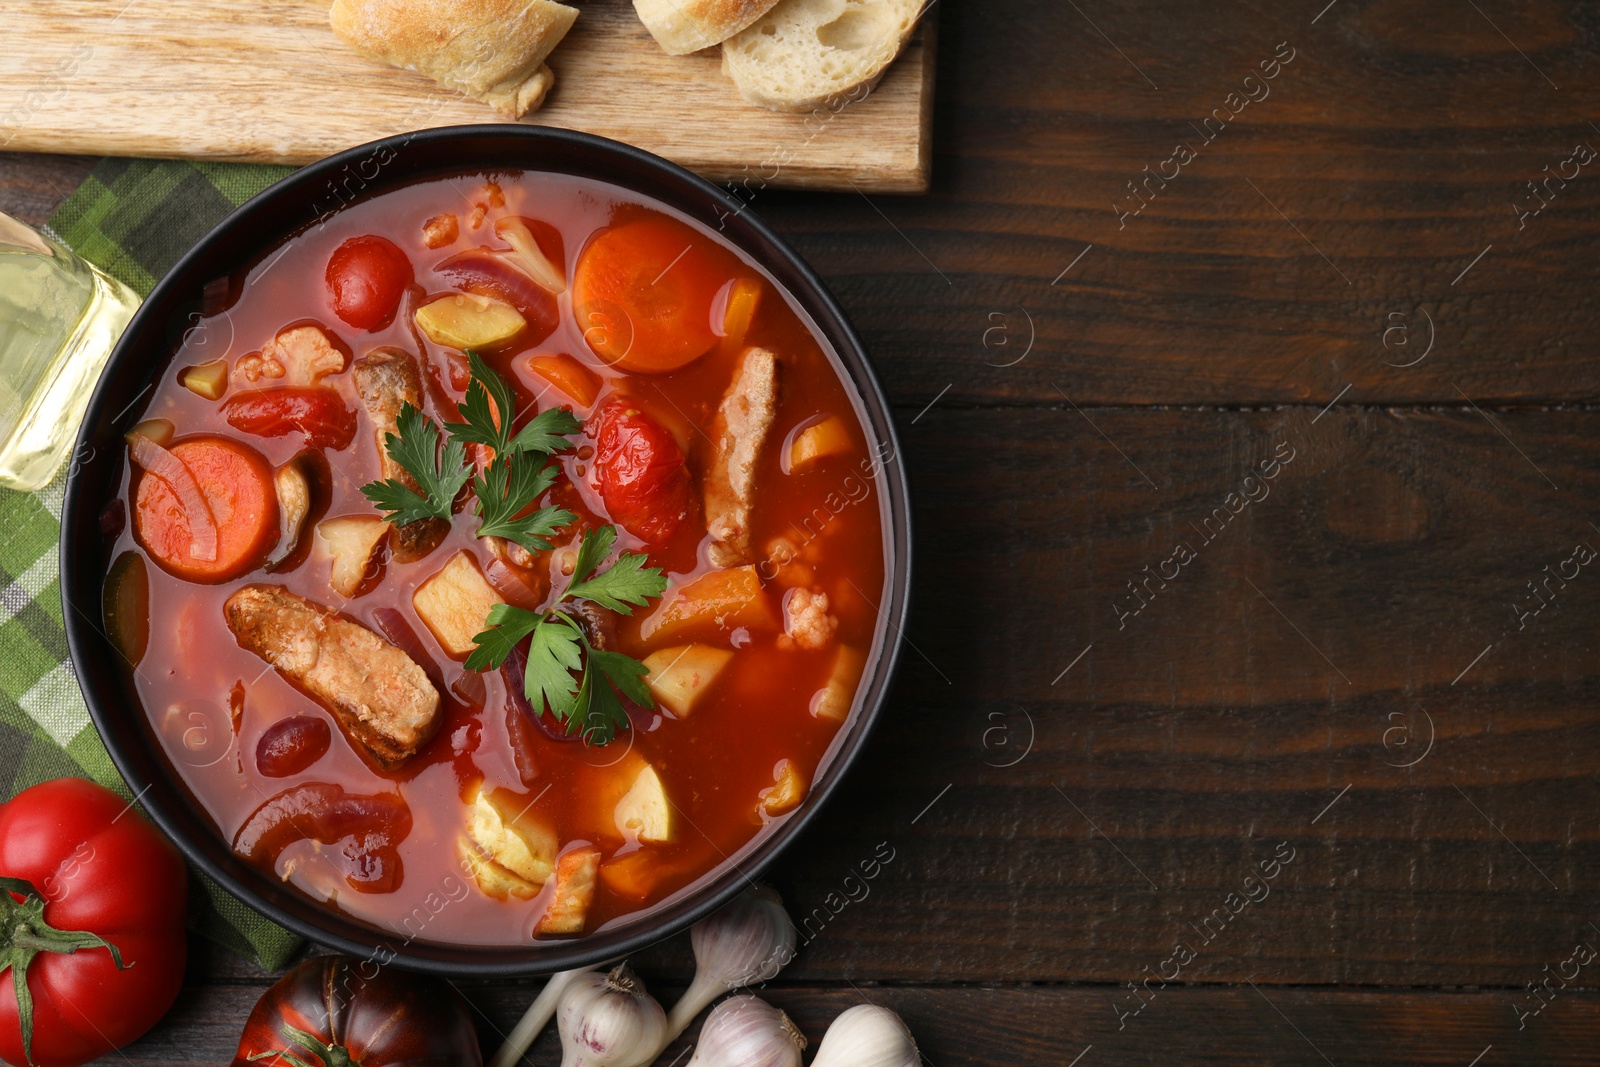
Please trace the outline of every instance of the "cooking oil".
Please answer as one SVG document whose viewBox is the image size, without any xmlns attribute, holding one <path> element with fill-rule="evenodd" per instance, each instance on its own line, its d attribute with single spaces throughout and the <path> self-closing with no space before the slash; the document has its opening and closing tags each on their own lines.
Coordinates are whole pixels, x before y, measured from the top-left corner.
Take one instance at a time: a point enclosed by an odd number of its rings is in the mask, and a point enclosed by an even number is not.
<svg viewBox="0 0 1600 1067">
<path fill-rule="evenodd" d="M 55 242 L 0 213 L 0 486 L 29 491 L 41 489 L 56 475 L 71 448 L 92 391 L 117 340 L 140 302 L 137 294 Z"/>
</svg>

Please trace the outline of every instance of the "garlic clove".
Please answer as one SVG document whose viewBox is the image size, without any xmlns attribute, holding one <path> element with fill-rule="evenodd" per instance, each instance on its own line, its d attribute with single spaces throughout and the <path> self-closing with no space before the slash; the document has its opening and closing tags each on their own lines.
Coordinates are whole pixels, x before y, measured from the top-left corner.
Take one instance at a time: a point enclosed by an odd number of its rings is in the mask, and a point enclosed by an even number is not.
<svg viewBox="0 0 1600 1067">
<path fill-rule="evenodd" d="M 554 1015 L 561 996 L 572 980 L 595 969 L 590 967 L 556 973 L 548 981 L 491 1061 L 489 1067 L 515 1067 Z"/>
<path fill-rule="evenodd" d="M 722 909 L 693 926 L 691 940 L 697 967 L 691 986 L 673 1008 L 669 1018 L 667 1042 L 678 1036 L 705 1007 L 724 993 L 773 979 L 795 955 L 797 932 L 778 895 L 766 886 L 752 886 Z"/>
<path fill-rule="evenodd" d="M 714 1008 L 703 1024 L 696 1049 L 687 1067 L 802 1067 L 802 1051 L 808 1043 L 786 1014 L 751 994 L 729 998 Z"/>
<path fill-rule="evenodd" d="M 607 974 L 585 973 L 574 977 L 561 994 L 557 1016 L 563 1051 L 562 1067 L 646 1067 L 666 1043 L 666 1014 L 625 962 Z"/>
<path fill-rule="evenodd" d="M 875 1005 L 863 1004 L 848 1009 L 836 1018 L 824 1036 L 811 1067 L 918 1067 L 920 1055 L 908 1028 L 895 1012 Z"/>
</svg>

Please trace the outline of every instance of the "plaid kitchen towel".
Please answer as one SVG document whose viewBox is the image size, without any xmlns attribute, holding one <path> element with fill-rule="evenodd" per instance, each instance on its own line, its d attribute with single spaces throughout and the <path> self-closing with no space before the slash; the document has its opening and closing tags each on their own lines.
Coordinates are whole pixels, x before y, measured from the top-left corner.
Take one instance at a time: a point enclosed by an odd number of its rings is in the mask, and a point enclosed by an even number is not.
<svg viewBox="0 0 1600 1067">
<path fill-rule="evenodd" d="M 61 476 L 36 495 L 0 490 L 0 610 L 0 796 L 7 798 L 37 782 L 68 775 L 87 777 L 129 796 L 92 726 L 69 663 L 62 622 L 57 547 L 63 480 Z M 47 227 L 66 245 L 143 294 L 201 237 L 236 206 L 291 171 L 280 167 L 109 159 L 101 163 L 52 218 Z M 199 872 L 192 873 L 191 925 L 208 937 L 274 971 L 284 965 L 300 945 L 297 936 L 262 917 Z"/>
</svg>

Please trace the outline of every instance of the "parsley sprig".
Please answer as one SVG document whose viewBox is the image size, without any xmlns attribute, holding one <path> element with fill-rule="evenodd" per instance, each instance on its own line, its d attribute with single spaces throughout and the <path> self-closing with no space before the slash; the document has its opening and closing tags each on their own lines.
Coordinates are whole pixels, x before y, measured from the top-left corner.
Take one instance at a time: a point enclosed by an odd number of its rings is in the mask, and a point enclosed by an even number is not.
<svg viewBox="0 0 1600 1067">
<path fill-rule="evenodd" d="M 498 668 L 524 638 L 530 638 L 525 669 L 525 693 L 535 707 L 546 707 L 570 734 L 581 734 L 588 744 L 607 744 L 619 729 L 627 729 L 630 721 L 617 693 L 643 706 L 655 707 L 643 678 L 649 668 L 624 654 L 595 648 L 567 605 L 581 599 L 626 615 L 664 593 L 667 581 L 660 569 L 644 566 L 645 556 L 624 552 L 608 569 L 596 570 L 611 552 L 617 537 L 614 527 L 606 526 L 585 531 L 571 581 L 557 604 L 546 612 L 535 612 L 509 605 L 496 605 L 488 615 L 489 628 L 475 636 L 476 647 L 466 662 L 470 669 Z M 580 679 L 574 680 L 573 671 L 581 671 Z"/>
<path fill-rule="evenodd" d="M 390 457 L 410 474 L 423 491 L 419 493 L 397 478 L 364 485 L 361 491 L 394 522 L 401 525 L 428 518 L 451 519 L 453 501 L 470 476 L 462 441 L 452 438 L 440 453 L 438 427 L 407 401 L 396 421 L 399 434 L 387 433 L 385 443 Z"/>
<path fill-rule="evenodd" d="M 469 482 L 480 522 L 477 535 L 504 537 L 531 551 L 550 550 L 552 537 L 578 520 L 572 511 L 552 505 L 527 510 L 553 486 L 560 470 L 552 457 L 573 446 L 568 437 L 581 427 L 571 410 L 557 407 L 538 414 L 517 431 L 513 424 L 514 398 L 509 386 L 476 353 L 468 352 L 471 378 L 464 400 L 457 407 L 462 421 L 445 423 L 450 437 L 442 444 L 439 426 L 408 403 L 384 441 L 390 458 L 411 475 L 422 492 L 395 478 L 363 485 L 362 492 L 397 525 L 430 518 L 451 520 L 455 499 Z M 605 745 L 630 724 L 618 694 L 650 709 L 655 706 L 644 680 L 646 665 L 621 653 L 595 648 L 570 607 L 581 600 L 627 616 L 664 592 L 667 578 L 640 553 L 621 553 L 607 566 L 618 536 L 614 526 L 605 526 L 584 531 L 570 584 L 554 606 L 541 613 L 502 603 L 492 608 L 465 666 L 477 671 L 498 668 L 524 640 L 529 640 L 524 691 L 536 710 L 547 709 L 571 734 L 580 733 L 588 744 Z M 495 456 L 479 476 L 466 458 L 467 443 L 491 448 Z"/>
</svg>

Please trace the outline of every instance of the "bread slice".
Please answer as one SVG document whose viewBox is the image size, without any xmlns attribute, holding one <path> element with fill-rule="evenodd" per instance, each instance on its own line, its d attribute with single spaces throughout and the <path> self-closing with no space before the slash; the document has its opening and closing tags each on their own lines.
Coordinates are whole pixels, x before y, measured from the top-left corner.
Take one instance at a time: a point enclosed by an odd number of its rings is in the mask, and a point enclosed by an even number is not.
<svg viewBox="0 0 1600 1067">
<path fill-rule="evenodd" d="M 445 86 L 487 103 L 507 118 L 517 118 L 540 105 L 555 79 L 545 60 L 570 29 L 578 14 L 577 9 L 549 0 L 334 0 L 329 19 L 336 34 L 355 48 L 395 66 L 417 71 Z"/>
<path fill-rule="evenodd" d="M 672 55 L 686 54 L 716 45 L 740 32 L 765 14 L 777 4 L 779 0 L 633 0 L 639 18 L 665 52 Z"/>
<path fill-rule="evenodd" d="M 923 7 L 922 0 L 784 0 L 746 29 L 722 44 L 723 70 L 747 101 L 775 110 L 805 111 L 858 97 L 871 89 L 910 36 Z"/>
</svg>

